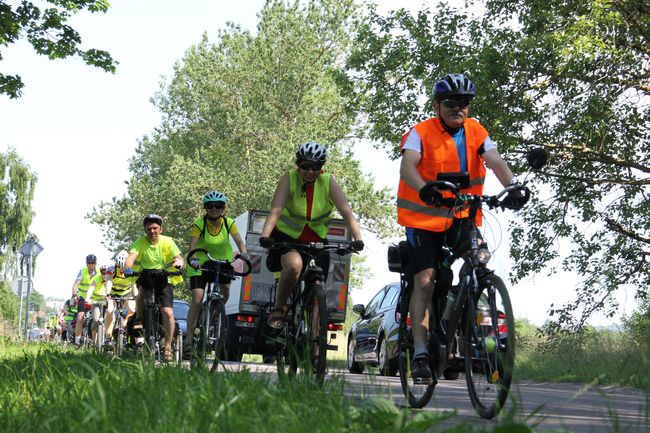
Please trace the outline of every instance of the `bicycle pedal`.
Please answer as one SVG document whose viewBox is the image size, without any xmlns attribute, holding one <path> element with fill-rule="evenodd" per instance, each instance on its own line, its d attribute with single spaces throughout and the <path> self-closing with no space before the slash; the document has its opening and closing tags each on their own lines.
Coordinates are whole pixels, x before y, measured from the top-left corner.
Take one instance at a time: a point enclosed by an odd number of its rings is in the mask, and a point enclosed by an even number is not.
<svg viewBox="0 0 650 433">
<path fill-rule="evenodd" d="M 413 378 L 413 381 L 414 385 L 430 385 L 434 383 L 433 378 Z"/>
</svg>

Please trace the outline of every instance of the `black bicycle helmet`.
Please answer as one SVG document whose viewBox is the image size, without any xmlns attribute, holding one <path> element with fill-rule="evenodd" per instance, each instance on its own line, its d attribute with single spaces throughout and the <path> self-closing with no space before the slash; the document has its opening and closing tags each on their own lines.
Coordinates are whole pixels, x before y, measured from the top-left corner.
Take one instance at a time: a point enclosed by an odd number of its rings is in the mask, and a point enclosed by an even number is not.
<svg viewBox="0 0 650 433">
<path fill-rule="evenodd" d="M 150 223 L 154 223 L 158 224 L 162 226 L 163 222 L 163 218 L 160 216 L 156 214 L 148 214 L 143 220 L 143 226 L 145 226 Z"/>
<path fill-rule="evenodd" d="M 97 258 L 94 254 L 90 254 L 86 256 L 86 263 L 95 263 L 97 262 Z"/>
<path fill-rule="evenodd" d="M 457 99 L 460 97 L 464 97 L 468 99 L 474 98 L 475 94 L 475 87 L 472 81 L 463 74 L 449 74 L 435 84 L 434 89 L 434 97 L 436 102 L 446 99 L 452 98 Z"/>
<path fill-rule="evenodd" d="M 299 146 L 296 152 L 296 161 L 311 161 L 322 164 L 326 162 L 327 157 L 327 153 L 326 148 L 322 145 L 316 142 L 306 142 Z"/>
</svg>

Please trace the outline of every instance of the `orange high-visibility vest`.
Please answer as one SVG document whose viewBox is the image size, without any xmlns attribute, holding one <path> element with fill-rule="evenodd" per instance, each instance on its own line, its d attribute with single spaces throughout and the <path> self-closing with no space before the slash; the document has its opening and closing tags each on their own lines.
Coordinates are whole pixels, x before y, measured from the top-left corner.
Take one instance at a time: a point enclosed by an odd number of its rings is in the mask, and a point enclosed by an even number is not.
<svg viewBox="0 0 650 433">
<path fill-rule="evenodd" d="M 443 172 L 460 172 L 460 162 L 454 140 L 441 123 L 439 118 L 431 118 L 414 126 L 422 142 L 422 148 L 421 159 L 416 168 L 418 172 L 424 181 L 436 180 L 437 174 Z M 400 178 L 397 203 L 398 209 L 398 223 L 402 226 L 427 230 L 437 232 L 444 231 L 452 226 L 455 211 L 446 207 L 436 207 L 428 206 L 420 200 L 418 192 L 409 186 L 404 180 Z M 486 170 L 482 159 L 478 154 L 478 150 L 488 136 L 487 130 L 474 119 L 466 118 L 464 125 L 466 144 L 467 165 L 470 179 L 470 187 L 460 190 L 464 193 L 475 194 L 482 194 Z M 482 223 L 482 215 L 479 209 L 476 215 L 476 223 L 479 227 Z M 456 217 L 467 217 L 468 211 L 456 212 Z M 443 197 L 453 197 L 452 192 L 442 191 Z M 408 133 L 402 137 L 401 147 L 406 139 Z"/>
</svg>

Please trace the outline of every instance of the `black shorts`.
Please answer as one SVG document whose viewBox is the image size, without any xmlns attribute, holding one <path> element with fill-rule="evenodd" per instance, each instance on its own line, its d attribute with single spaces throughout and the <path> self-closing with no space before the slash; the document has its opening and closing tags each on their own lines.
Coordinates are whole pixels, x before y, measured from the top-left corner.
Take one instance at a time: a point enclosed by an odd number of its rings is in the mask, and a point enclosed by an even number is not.
<svg viewBox="0 0 650 433">
<path fill-rule="evenodd" d="M 154 295 L 156 300 L 161 307 L 173 307 L 173 286 L 166 281 L 166 276 L 164 282 L 156 281 L 158 282 L 153 283 L 150 281 L 144 281 L 142 275 L 136 283 L 140 291 L 144 291 L 151 290 L 151 287 L 154 287 Z"/>
<path fill-rule="evenodd" d="M 190 277 L 190 289 L 205 289 L 206 284 L 206 280 L 205 275 L 199 275 Z M 220 274 L 218 284 L 222 285 L 231 283 L 232 279 L 224 276 Z"/>
<path fill-rule="evenodd" d="M 407 239 L 409 255 L 409 269 L 414 275 L 423 270 L 428 269 L 439 269 L 441 261 L 444 257 L 443 250 L 443 246 L 447 246 L 455 254 L 461 251 L 466 251 L 469 247 L 469 233 L 467 224 L 462 224 L 460 219 L 455 221 L 451 228 L 443 232 L 435 232 L 419 229 L 415 229 L 407 231 Z"/>
<path fill-rule="evenodd" d="M 292 250 L 289 248 L 269 249 L 266 261 L 267 269 L 272 272 L 279 272 L 282 270 L 281 261 L 282 256 Z M 329 270 L 330 258 L 329 252 L 324 252 L 316 257 L 316 264 L 323 269 L 323 282 L 327 280 Z M 283 242 L 300 243 L 300 242 L 277 230 L 273 230 L 270 237 L 277 242 Z M 301 253 L 303 267 L 302 271 L 303 273 L 309 262 L 309 256 L 303 253 Z M 321 241 L 325 244 L 327 244 L 327 240 L 325 239 Z"/>
<path fill-rule="evenodd" d="M 75 316 L 80 313 L 84 313 L 87 311 L 92 311 L 90 310 L 86 310 L 85 305 L 85 298 L 83 297 L 78 297 L 77 300 L 77 307 L 78 309 L 76 314 L 75 315 Z"/>
</svg>

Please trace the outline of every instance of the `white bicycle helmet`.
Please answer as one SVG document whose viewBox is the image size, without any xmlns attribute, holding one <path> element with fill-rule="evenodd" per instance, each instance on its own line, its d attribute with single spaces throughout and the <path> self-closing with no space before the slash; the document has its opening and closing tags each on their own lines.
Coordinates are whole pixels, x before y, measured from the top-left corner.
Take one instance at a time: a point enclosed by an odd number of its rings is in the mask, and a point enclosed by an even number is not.
<svg viewBox="0 0 650 433">
<path fill-rule="evenodd" d="M 204 204 L 218 202 L 222 202 L 225 204 L 227 203 L 227 199 L 225 195 L 222 193 L 218 191 L 208 191 L 204 196 L 202 200 L 203 205 Z"/>
<path fill-rule="evenodd" d="M 306 142 L 299 146 L 296 152 L 296 161 L 311 161 L 323 164 L 326 162 L 327 157 L 327 153 L 326 148 L 322 145 L 316 142 Z"/>
<path fill-rule="evenodd" d="M 457 98 L 462 97 L 470 100 L 474 98 L 476 90 L 472 81 L 463 74 L 456 73 L 454 74 L 449 74 L 435 84 L 434 89 L 434 97 L 437 102 L 449 98 Z"/>
<path fill-rule="evenodd" d="M 125 266 L 125 262 L 128 256 L 128 252 L 126 250 L 122 250 L 116 255 L 115 259 L 115 263 L 117 267 L 124 268 Z"/>
</svg>

